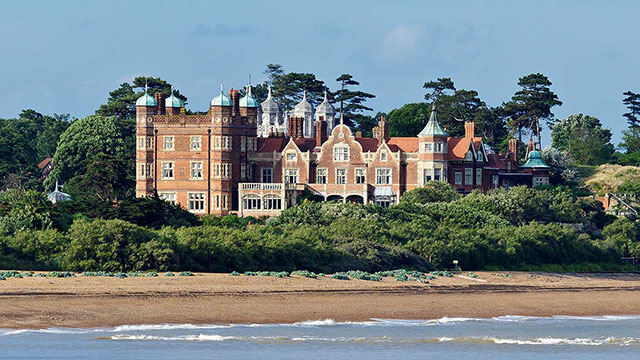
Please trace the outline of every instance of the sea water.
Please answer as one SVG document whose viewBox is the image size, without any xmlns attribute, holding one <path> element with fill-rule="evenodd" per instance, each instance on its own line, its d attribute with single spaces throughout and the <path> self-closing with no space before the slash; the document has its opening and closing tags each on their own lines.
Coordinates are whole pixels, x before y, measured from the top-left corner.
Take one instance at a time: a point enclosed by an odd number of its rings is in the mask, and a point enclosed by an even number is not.
<svg viewBox="0 0 640 360">
<path fill-rule="evenodd" d="M 137 325 L 87 329 L 55 328 L 36 330 L 0 330 L 0 359 L 323 359 L 368 359 L 546 359 L 640 359 L 640 316 L 602 316 L 584 317 L 562 316 L 544 317 L 502 316 L 489 319 L 457 318 L 444 318 L 433 320 L 403 320 L 373 319 L 363 322 L 338 322 L 331 320 L 316 320 L 290 324 L 267 324 L 199 325 L 183 324 Z"/>
</svg>

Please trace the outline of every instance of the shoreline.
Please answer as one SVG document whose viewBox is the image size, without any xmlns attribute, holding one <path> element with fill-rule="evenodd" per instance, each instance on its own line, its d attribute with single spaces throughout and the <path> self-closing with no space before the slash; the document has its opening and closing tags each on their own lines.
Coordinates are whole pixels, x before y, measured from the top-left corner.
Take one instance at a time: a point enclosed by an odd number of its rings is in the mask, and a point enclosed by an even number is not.
<svg viewBox="0 0 640 360">
<path fill-rule="evenodd" d="M 337 322 L 356 322 L 383 319 L 423 320 L 449 318 L 487 318 L 510 315 L 547 317 L 557 315 L 573 316 L 640 315 L 640 274 L 546 274 L 513 272 L 503 278 L 504 272 L 475 272 L 484 282 L 461 277 L 446 278 L 440 277 L 428 283 L 400 282 L 387 278 L 382 281 L 351 280 L 234 276 L 223 274 L 199 274 L 195 277 L 157 278 L 38 278 L 10 279 L 0 282 L 0 329 L 38 329 L 54 327 L 87 328 L 110 327 L 125 325 L 186 324 L 288 324 L 307 321 L 331 319 Z"/>
</svg>

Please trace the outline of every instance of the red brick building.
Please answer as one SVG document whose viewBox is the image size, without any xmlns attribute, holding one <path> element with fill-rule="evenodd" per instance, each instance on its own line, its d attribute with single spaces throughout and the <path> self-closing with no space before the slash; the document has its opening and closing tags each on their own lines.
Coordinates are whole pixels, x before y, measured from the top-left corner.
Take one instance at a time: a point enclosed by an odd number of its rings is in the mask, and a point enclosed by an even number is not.
<svg viewBox="0 0 640 360">
<path fill-rule="evenodd" d="M 530 151 L 528 162 L 519 168 L 515 159 L 516 141 L 511 139 L 508 153 L 502 155 L 491 151 L 475 133 L 474 122 L 465 123 L 465 137 L 450 137 L 437 122 L 435 107 L 424 129 L 415 137 L 390 137 L 384 116 L 373 130 L 373 137 L 364 137 L 339 122 L 329 131 L 324 116 L 318 116 L 311 127 L 308 116 L 289 116 L 281 127 L 287 132 L 279 136 L 257 137 L 257 130 L 262 108 L 252 96 L 250 89 L 241 99 L 237 90 L 231 90 L 227 96 L 222 92 L 212 100 L 207 115 L 186 115 L 181 101 L 172 95 L 165 100 L 159 93 L 152 97 L 147 92 L 136 102 L 137 124 L 137 196 L 150 196 L 156 191 L 165 200 L 174 202 L 197 214 L 227 214 L 232 212 L 241 215 L 264 216 L 277 215 L 285 208 L 294 206 L 303 190 L 309 191 L 319 200 L 335 200 L 387 206 L 397 203 L 404 192 L 422 186 L 429 181 L 446 181 L 463 193 L 477 189 L 485 191 L 501 186 L 548 184 L 548 167 L 542 162 L 539 151 Z M 312 115 L 312 110 L 306 102 L 305 111 Z M 273 108 L 272 100 L 267 104 Z"/>
</svg>

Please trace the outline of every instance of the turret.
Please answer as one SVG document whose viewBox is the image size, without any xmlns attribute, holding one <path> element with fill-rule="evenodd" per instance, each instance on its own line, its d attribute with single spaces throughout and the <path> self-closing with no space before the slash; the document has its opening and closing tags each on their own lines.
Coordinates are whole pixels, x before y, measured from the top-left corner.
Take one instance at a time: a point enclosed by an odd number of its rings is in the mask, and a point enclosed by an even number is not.
<svg viewBox="0 0 640 360">
<path fill-rule="evenodd" d="M 313 137 L 315 133 L 314 118 L 314 111 L 312 106 L 307 99 L 307 93 L 305 90 L 303 93 L 303 98 L 295 107 L 293 112 L 293 116 L 303 119 L 303 127 L 304 137 Z"/>
<path fill-rule="evenodd" d="M 324 99 L 322 103 L 318 106 L 315 112 L 315 116 L 316 122 L 322 117 L 326 123 L 326 136 L 330 135 L 331 131 L 335 126 L 335 118 L 336 112 L 333 106 L 328 100 L 327 95 L 326 90 L 324 94 Z"/>
</svg>

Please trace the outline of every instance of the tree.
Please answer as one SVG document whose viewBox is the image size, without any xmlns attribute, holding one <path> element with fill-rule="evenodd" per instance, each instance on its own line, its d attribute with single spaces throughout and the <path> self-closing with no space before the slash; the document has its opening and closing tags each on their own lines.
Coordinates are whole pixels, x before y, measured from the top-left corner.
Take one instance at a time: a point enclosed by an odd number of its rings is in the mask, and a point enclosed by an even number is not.
<svg viewBox="0 0 640 360">
<path fill-rule="evenodd" d="M 65 185 L 64 189 L 75 199 L 80 199 L 90 197 L 94 197 L 102 201 L 112 201 L 134 196 L 135 180 L 131 175 L 131 162 L 129 157 L 123 159 L 122 154 L 115 155 L 100 153 L 94 157 L 84 160 L 88 163 L 83 172 L 71 178 Z"/>
<path fill-rule="evenodd" d="M 544 74 L 537 73 L 527 75 L 519 79 L 518 84 L 521 88 L 512 96 L 511 100 L 503 105 L 504 114 L 509 118 L 507 125 L 513 133 L 518 134 L 518 138 L 522 143 L 522 132 L 528 130 L 535 134 L 539 142 L 540 136 L 540 120 L 546 120 L 547 125 L 551 128 L 554 124 L 554 115 L 551 110 L 555 106 L 561 106 L 562 103 L 554 92 L 550 90 L 551 82 Z"/>
<path fill-rule="evenodd" d="M 414 189 L 403 194 L 400 204 L 423 204 L 435 202 L 449 202 L 459 199 L 460 195 L 452 186 L 447 183 L 439 181 L 431 181 L 424 185 L 424 187 Z"/>
<path fill-rule="evenodd" d="M 343 74 L 335 80 L 341 83 L 341 88 L 335 92 L 333 101 L 336 105 L 340 104 L 340 111 L 343 115 L 344 121 L 345 124 L 358 130 L 367 130 L 367 116 L 361 113 L 365 111 L 372 111 L 373 109 L 364 105 L 364 104 L 368 99 L 375 98 L 375 95 L 361 91 L 352 91 L 347 88 L 349 86 L 357 86 L 361 84 L 358 81 L 354 80 L 352 74 Z"/>
<path fill-rule="evenodd" d="M 77 176 L 81 176 L 87 172 L 87 168 L 101 154 L 109 155 L 126 163 L 127 175 L 132 178 L 134 177 L 135 163 L 135 122 L 131 120 L 125 120 L 112 117 L 94 115 L 76 121 L 61 135 L 59 144 L 54 157 L 55 166 L 46 183 L 47 188 L 51 188 L 57 179 L 63 183 Z"/>
<path fill-rule="evenodd" d="M 426 123 L 431 110 L 429 104 L 423 102 L 421 103 L 414 103 L 406 104 L 389 112 L 386 118 L 389 128 L 389 135 L 396 137 L 414 137 L 420 132 Z"/>
<path fill-rule="evenodd" d="M 579 114 L 574 114 L 565 119 L 559 121 L 552 127 L 552 146 L 560 150 L 568 152 L 577 163 L 587 165 L 598 165 L 606 162 L 610 160 L 614 152 L 614 147 L 610 142 L 612 134 L 610 130 L 603 128 L 599 119 L 587 115 Z"/>
<path fill-rule="evenodd" d="M 119 88 L 109 93 L 109 97 L 106 104 L 101 105 L 96 112 L 97 115 L 114 117 L 118 119 L 134 119 L 136 114 L 135 105 L 136 101 L 142 94 L 146 85 L 151 95 L 160 92 L 168 96 L 171 94 L 172 86 L 164 80 L 157 78 L 140 76 L 133 79 L 133 85 L 126 82 L 121 84 Z M 174 89 L 173 94 L 182 100 L 185 105 L 187 104 L 187 97 L 181 94 L 178 90 Z M 136 93 L 135 89 L 140 89 Z"/>
<path fill-rule="evenodd" d="M 553 185 L 565 185 L 576 180 L 578 175 L 578 170 L 575 166 L 574 161 L 567 151 L 561 151 L 552 147 L 548 147 L 542 150 L 542 156 L 543 160 L 550 168 L 550 183 Z"/>
<path fill-rule="evenodd" d="M 626 105 L 629 111 L 623 115 L 627 120 L 628 124 L 630 128 L 636 128 L 640 127 L 640 94 L 629 91 L 622 93 L 627 97 L 623 99 L 623 104 Z"/>
<path fill-rule="evenodd" d="M 311 73 L 286 73 L 275 78 L 272 88 L 272 94 L 277 102 L 286 110 L 291 110 L 302 100 L 304 91 L 307 91 L 307 99 L 312 105 L 316 106 L 321 102 L 324 97 L 324 92 L 328 89 L 325 85 L 323 81 L 317 79 L 315 75 Z"/>
</svg>

